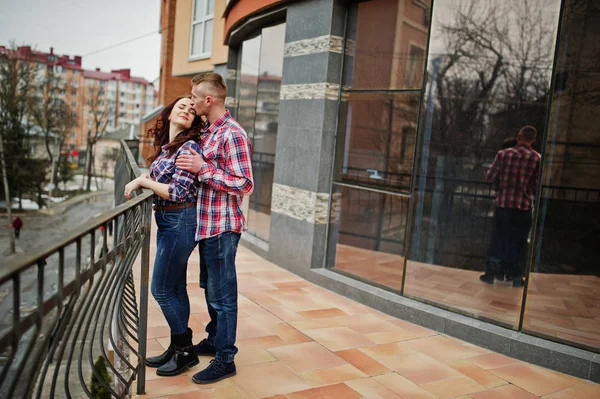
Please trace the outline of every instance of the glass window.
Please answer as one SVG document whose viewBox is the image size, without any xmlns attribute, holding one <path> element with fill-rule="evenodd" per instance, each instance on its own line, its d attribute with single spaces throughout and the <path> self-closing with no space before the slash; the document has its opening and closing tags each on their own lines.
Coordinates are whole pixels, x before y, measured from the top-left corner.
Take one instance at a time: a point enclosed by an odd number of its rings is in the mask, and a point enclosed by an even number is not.
<svg viewBox="0 0 600 399">
<path fill-rule="evenodd" d="M 420 146 L 417 151 L 416 176 L 412 219 L 411 246 L 408 255 L 404 294 L 511 327 L 518 326 L 523 294 L 522 277 L 526 264 L 532 198 L 537 188 L 535 151 L 540 151 L 540 145 L 533 143 L 533 150 L 523 142 L 509 149 L 505 158 L 520 163 L 509 169 L 499 162 L 499 181 L 487 173 L 506 139 L 517 136 L 523 126 L 534 126 L 541 136 L 544 132 L 560 0 L 534 2 L 506 1 L 464 2 L 460 0 L 437 0 L 434 4 L 427 71 L 428 81 L 419 128 Z"/>
<path fill-rule="evenodd" d="M 571 342 L 597 351 L 600 347 L 600 291 L 598 239 L 600 235 L 600 93 L 600 72 L 598 61 L 600 50 L 600 37 L 597 27 L 600 23 L 600 4 L 591 0 L 567 0 L 564 4 L 551 110 L 551 115 L 546 144 L 543 178 L 533 264 L 531 268 L 523 329 L 553 339 Z"/>
<path fill-rule="evenodd" d="M 190 53 L 190 57 L 206 58 L 210 57 L 212 45 L 212 38 L 214 11 L 214 0 L 195 0 L 193 6 L 193 18 L 191 28 Z"/>
<path fill-rule="evenodd" d="M 285 30 L 285 24 L 282 24 L 262 29 L 260 35 L 244 41 L 241 48 L 239 81 L 237 94 L 238 104 L 238 120 L 247 132 L 252 141 L 253 152 L 252 157 L 253 174 L 255 187 L 249 199 L 248 224 L 249 231 L 263 240 L 268 240 L 270 235 L 270 212 L 275 160 L 275 154 L 278 125 L 279 97 L 282 77 Z"/>
<path fill-rule="evenodd" d="M 349 18 L 346 54 L 352 55 L 353 60 L 345 65 L 345 86 L 355 89 L 403 89 L 420 88 L 422 85 L 428 29 L 427 24 L 423 27 L 423 14 L 429 15 L 429 0 L 415 2 L 411 0 L 374 0 L 367 2 L 361 2 L 355 7 Z"/>
<path fill-rule="evenodd" d="M 404 260 L 404 239 L 406 232 L 419 110 L 428 32 L 426 27 L 421 26 L 423 10 L 429 11 L 428 1 L 415 4 L 413 0 L 376 0 L 368 2 L 361 2 L 349 7 L 343 81 L 333 179 L 334 183 L 331 224 L 329 229 L 327 266 L 396 290 L 401 289 Z"/>
</svg>

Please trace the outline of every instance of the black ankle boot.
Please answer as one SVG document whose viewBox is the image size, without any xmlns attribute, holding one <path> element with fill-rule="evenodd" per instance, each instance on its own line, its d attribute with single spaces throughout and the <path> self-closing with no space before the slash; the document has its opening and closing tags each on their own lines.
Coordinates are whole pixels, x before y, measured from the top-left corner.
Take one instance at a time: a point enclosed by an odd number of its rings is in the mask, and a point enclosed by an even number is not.
<svg viewBox="0 0 600 399">
<path fill-rule="evenodd" d="M 180 374 L 190 368 L 193 367 L 199 363 L 198 357 L 193 347 L 190 333 L 187 332 L 183 334 L 173 336 L 173 345 L 172 345 L 174 353 L 170 360 L 165 364 L 159 367 L 157 371 L 157 375 L 162 376 L 174 376 Z"/>
<path fill-rule="evenodd" d="M 172 339 L 170 345 L 165 352 L 160 355 L 152 357 L 147 358 L 146 361 L 146 365 L 149 367 L 156 368 L 160 367 L 168 362 L 173 356 L 175 352 L 173 348 Z"/>
</svg>

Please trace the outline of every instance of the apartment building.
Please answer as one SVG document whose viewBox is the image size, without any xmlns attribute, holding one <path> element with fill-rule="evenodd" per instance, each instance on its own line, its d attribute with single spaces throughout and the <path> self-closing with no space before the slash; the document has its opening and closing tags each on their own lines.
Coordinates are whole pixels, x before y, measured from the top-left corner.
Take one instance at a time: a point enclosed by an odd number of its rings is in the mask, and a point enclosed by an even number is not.
<svg viewBox="0 0 600 399">
<path fill-rule="evenodd" d="M 33 50 L 28 46 L 21 46 L 15 50 L 19 58 L 29 61 L 35 70 L 34 84 L 38 87 L 38 95 L 43 95 L 43 90 L 38 86 L 47 78 L 49 71 L 58 76 L 60 89 L 57 95 L 70 107 L 77 124 L 68 135 L 65 142 L 66 149 L 78 151 L 83 155 L 87 140 L 88 132 L 92 131 L 94 124 L 94 111 L 100 112 L 103 121 L 107 121 L 106 133 L 130 125 L 138 125 L 142 115 L 154 108 L 157 95 L 153 85 L 144 78 L 132 76 L 130 69 L 122 69 L 104 72 L 97 68 L 93 70 L 83 70 L 82 65 L 82 56 L 57 55 L 52 47 L 48 53 Z M 12 51 L 3 46 L 0 46 L 0 51 Z"/>
<path fill-rule="evenodd" d="M 177 97 L 189 94 L 191 89 L 190 82 L 192 77 L 200 72 L 213 71 L 226 76 L 227 70 L 228 48 L 223 43 L 224 21 L 222 17 L 226 7 L 226 0 L 163 0 L 161 4 L 161 13 L 160 22 L 162 39 L 161 45 L 159 89 L 157 107 L 142 116 L 140 151 L 140 162 L 147 164 L 147 158 L 150 154 L 152 143 L 145 136 L 146 132 L 155 122 L 157 117 L 165 106 Z"/>
</svg>

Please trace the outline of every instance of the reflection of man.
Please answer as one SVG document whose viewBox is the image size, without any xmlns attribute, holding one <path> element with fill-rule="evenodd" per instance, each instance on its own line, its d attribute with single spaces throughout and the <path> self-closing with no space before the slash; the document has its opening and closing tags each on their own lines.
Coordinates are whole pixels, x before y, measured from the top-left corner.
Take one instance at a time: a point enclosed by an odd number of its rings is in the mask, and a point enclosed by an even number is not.
<svg viewBox="0 0 600 399">
<path fill-rule="evenodd" d="M 199 355 L 216 357 L 206 369 L 195 374 L 192 381 L 201 384 L 212 383 L 236 374 L 234 358 L 238 350 L 235 346 L 238 306 L 235 260 L 240 234 L 247 229 L 241 207 L 243 195 L 248 195 L 254 190 L 251 163 L 251 145 L 246 133 L 225 108 L 227 87 L 221 75 L 208 71 L 196 76 L 192 81 L 192 103 L 197 115 L 206 117 L 208 125 L 201 138 L 201 154 L 180 155 L 176 162 L 177 167 L 196 173 L 201 183 L 198 194 L 196 239 L 199 243 L 200 257 L 200 286 L 204 289 L 210 321 L 206 327 L 208 337 L 194 347 Z"/>
<path fill-rule="evenodd" d="M 487 173 L 486 179 L 498 183 L 498 189 L 496 196 L 495 224 L 489 251 L 485 274 L 480 276 L 480 280 L 491 285 L 495 279 L 504 280 L 504 273 L 507 281 L 512 281 L 515 288 L 523 286 L 522 272 L 526 257 L 527 247 L 527 239 L 531 223 L 531 212 L 534 197 L 538 182 L 541 156 L 530 146 L 536 141 L 537 131 L 533 126 L 525 126 L 520 131 L 517 138 L 518 143 L 515 147 L 503 149 L 498 152 L 492 165 Z"/>
</svg>

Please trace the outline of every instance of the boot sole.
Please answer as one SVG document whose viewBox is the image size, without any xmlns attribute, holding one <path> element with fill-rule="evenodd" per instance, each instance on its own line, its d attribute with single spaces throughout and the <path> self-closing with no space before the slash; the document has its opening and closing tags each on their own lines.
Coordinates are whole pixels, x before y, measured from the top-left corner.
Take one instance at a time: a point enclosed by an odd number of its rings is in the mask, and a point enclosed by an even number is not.
<svg viewBox="0 0 600 399">
<path fill-rule="evenodd" d="M 168 372 L 160 372 L 158 369 L 156 374 L 159 376 L 163 376 L 167 377 L 172 376 L 176 376 L 199 364 L 199 359 L 196 359 L 196 360 L 181 368 L 181 369 L 174 372 L 166 373 Z"/>
<path fill-rule="evenodd" d="M 193 382 L 197 384 L 209 384 L 217 382 L 229 377 L 236 375 L 237 372 L 235 371 L 232 373 L 228 374 L 216 379 L 204 381 L 205 380 L 198 380 L 193 377 L 192 378 Z"/>
</svg>

